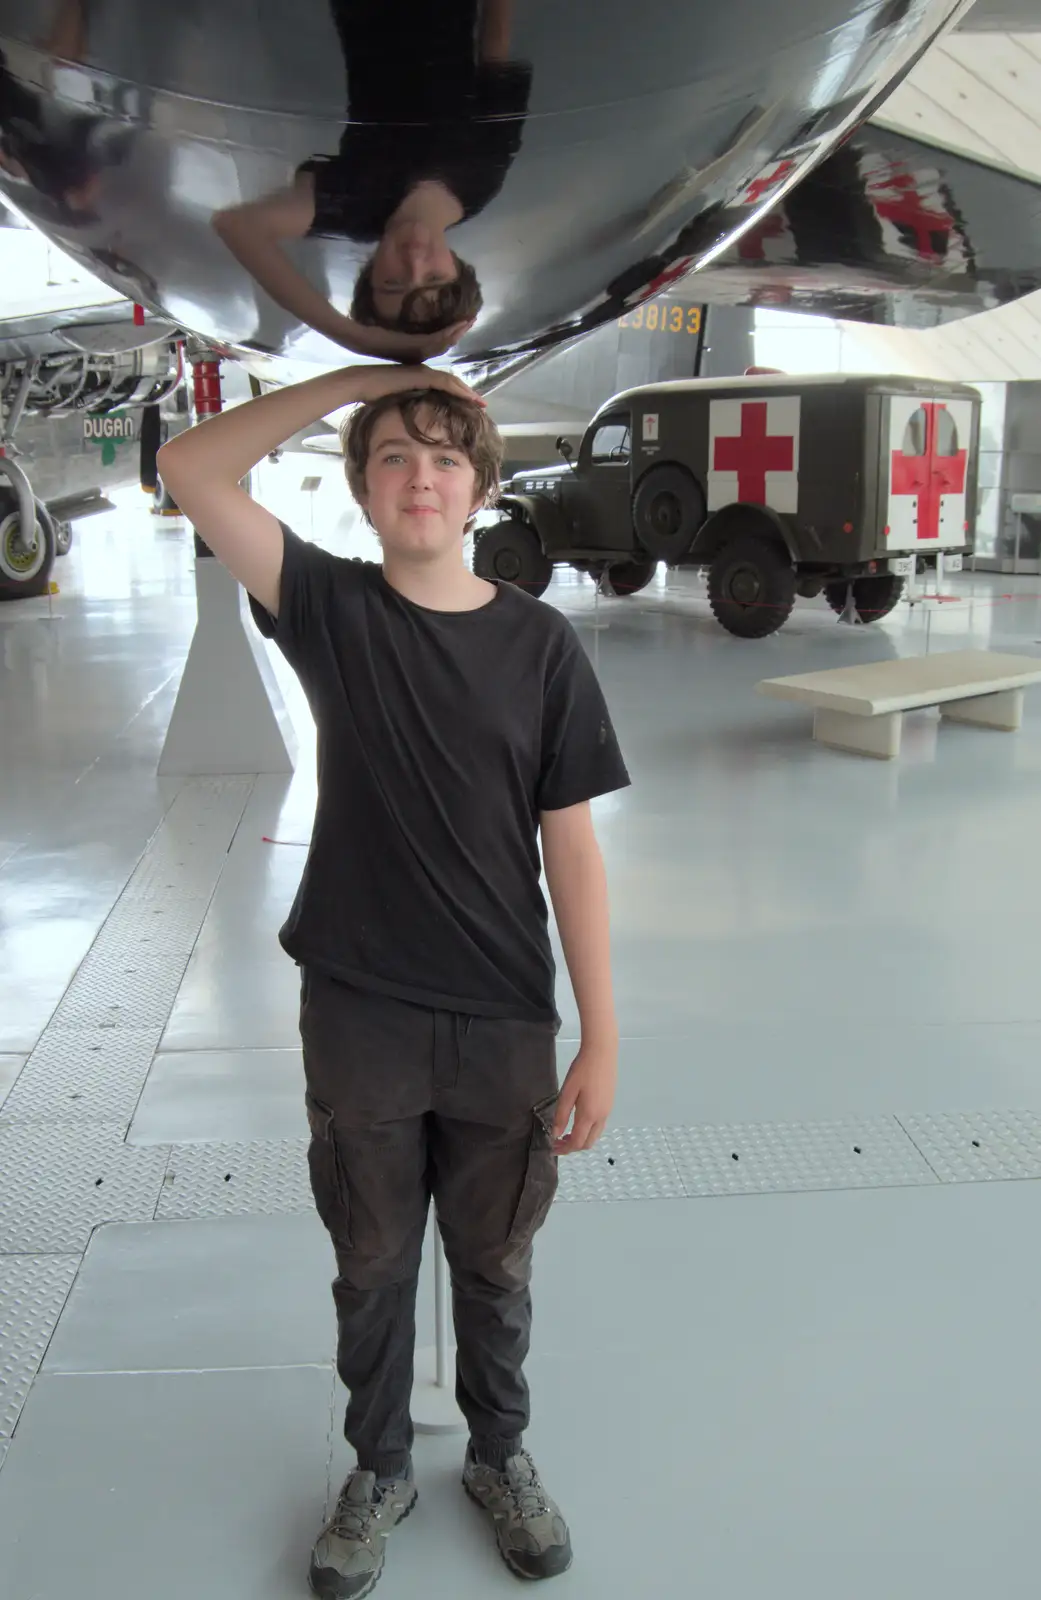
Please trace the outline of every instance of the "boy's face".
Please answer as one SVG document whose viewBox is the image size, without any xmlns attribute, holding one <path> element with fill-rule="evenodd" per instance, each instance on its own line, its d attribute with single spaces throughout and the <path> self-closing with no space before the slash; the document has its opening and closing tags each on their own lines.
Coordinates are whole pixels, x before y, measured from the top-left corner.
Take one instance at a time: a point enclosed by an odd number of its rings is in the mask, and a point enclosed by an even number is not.
<svg viewBox="0 0 1041 1600">
<path fill-rule="evenodd" d="M 430 291 L 416 308 L 418 314 L 430 314 L 436 304 L 437 289 L 456 280 L 459 273 L 458 265 L 442 231 L 417 221 L 411 221 L 387 230 L 374 254 L 372 275 L 373 300 L 380 318 L 390 322 L 398 317 L 407 294 L 421 289 Z"/>
<path fill-rule="evenodd" d="M 463 540 L 466 522 L 477 508 L 476 472 L 464 452 L 451 444 L 426 411 L 420 410 L 415 421 L 422 432 L 443 442 L 426 444 L 409 436 L 399 410 L 384 412 L 374 428 L 365 475 L 365 495 L 362 503 L 386 552 L 433 560 L 445 554 Z"/>
</svg>

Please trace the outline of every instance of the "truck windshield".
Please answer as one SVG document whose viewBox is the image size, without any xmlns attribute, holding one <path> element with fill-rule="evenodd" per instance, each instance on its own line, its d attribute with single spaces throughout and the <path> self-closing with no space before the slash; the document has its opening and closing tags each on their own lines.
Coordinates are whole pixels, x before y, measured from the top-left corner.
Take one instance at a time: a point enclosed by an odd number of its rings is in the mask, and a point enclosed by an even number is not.
<svg viewBox="0 0 1041 1600">
<path fill-rule="evenodd" d="M 626 462 L 630 459 L 631 444 L 629 423 L 619 420 L 603 423 L 597 430 L 591 443 L 591 458 L 593 462 Z"/>
</svg>

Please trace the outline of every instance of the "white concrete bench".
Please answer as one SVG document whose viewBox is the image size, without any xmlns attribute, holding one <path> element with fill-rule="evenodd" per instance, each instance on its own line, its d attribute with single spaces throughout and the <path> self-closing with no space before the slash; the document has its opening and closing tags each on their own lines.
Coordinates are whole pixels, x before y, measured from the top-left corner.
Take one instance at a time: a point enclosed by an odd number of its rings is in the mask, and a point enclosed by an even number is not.
<svg viewBox="0 0 1041 1600">
<path fill-rule="evenodd" d="M 856 665 L 761 681 L 756 689 L 764 695 L 801 702 L 814 708 L 813 739 L 831 747 L 887 760 L 899 754 L 903 711 L 937 705 L 944 719 L 1013 732 L 1021 726 L 1024 686 L 1041 680 L 1041 657 L 1014 656 L 987 651 L 960 651 Z"/>
</svg>

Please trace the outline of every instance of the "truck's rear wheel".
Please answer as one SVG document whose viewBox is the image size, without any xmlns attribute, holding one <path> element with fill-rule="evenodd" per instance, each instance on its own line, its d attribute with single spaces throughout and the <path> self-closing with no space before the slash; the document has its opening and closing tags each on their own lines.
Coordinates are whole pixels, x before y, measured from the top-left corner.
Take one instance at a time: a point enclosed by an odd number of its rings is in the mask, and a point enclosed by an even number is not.
<svg viewBox="0 0 1041 1600">
<path fill-rule="evenodd" d="M 675 465 L 664 464 L 652 468 L 637 486 L 632 503 L 634 528 L 641 544 L 652 557 L 674 563 L 689 555 L 695 536 L 705 519 L 705 503 L 700 487 L 687 471 Z"/>
<path fill-rule="evenodd" d="M 536 597 L 543 595 L 552 578 L 553 564 L 545 554 L 534 531 L 525 523 L 515 518 L 508 518 L 478 532 L 474 542 L 473 573 L 487 581 L 511 583 Z"/>
<path fill-rule="evenodd" d="M 717 554 L 709 567 L 708 591 L 711 608 L 719 623 L 734 635 L 747 638 L 762 638 L 779 629 L 791 614 L 795 599 L 796 577 L 787 550 L 767 538 L 744 534 L 731 539 Z"/>
<path fill-rule="evenodd" d="M 903 593 L 904 579 L 894 574 L 885 573 L 854 578 L 851 583 L 847 579 L 827 583 L 824 590 L 828 605 L 840 616 L 846 608 L 848 588 L 852 587 L 853 603 L 860 623 L 869 623 L 877 621 L 890 613 L 898 603 Z"/>
<path fill-rule="evenodd" d="M 658 563 L 656 559 L 635 559 L 614 564 L 608 568 L 608 580 L 615 595 L 622 597 L 633 595 L 646 587 L 655 575 Z"/>
</svg>

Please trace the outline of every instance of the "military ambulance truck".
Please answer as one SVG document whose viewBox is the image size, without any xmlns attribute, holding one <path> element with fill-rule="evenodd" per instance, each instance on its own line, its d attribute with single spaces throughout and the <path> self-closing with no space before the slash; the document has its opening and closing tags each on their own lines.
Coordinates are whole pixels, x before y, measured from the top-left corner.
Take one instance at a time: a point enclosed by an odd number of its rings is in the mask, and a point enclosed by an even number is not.
<svg viewBox="0 0 1041 1600">
<path fill-rule="evenodd" d="M 607 579 L 615 595 L 633 595 L 649 583 L 658 565 L 706 569 L 709 601 L 716 619 L 733 634 L 754 639 L 775 632 L 788 619 L 797 597 L 824 595 L 835 612 L 872 623 L 897 605 L 907 576 L 943 561 L 944 571 L 957 570 L 973 547 L 980 397 L 970 386 L 899 377 L 750 375 L 742 378 L 670 381 L 624 391 L 599 408 L 574 455 L 565 440 L 558 441 L 562 463 L 515 474 L 502 488 L 498 521 L 476 531 L 473 570 L 486 579 L 512 582 L 539 596 L 546 590 L 555 564 L 565 564 Z"/>
</svg>

